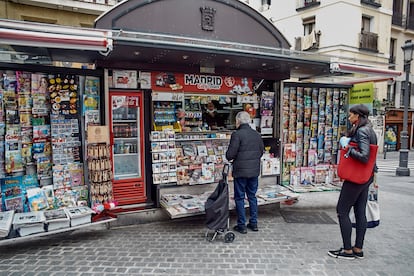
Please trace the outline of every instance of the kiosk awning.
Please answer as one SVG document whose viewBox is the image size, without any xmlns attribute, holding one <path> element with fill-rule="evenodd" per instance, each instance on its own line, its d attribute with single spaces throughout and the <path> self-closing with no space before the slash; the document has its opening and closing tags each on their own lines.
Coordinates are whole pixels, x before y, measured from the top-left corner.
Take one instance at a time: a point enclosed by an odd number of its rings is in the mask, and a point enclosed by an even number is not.
<svg viewBox="0 0 414 276">
<path fill-rule="evenodd" d="M 10 49 L 18 53 L 22 54 L 42 56 L 47 55 L 53 60 L 78 61 L 93 61 L 99 54 L 106 55 L 112 51 L 112 44 L 111 31 L 83 28 L 78 28 L 38 23 L 0 19 L 0 43 L 3 49 Z"/>
</svg>

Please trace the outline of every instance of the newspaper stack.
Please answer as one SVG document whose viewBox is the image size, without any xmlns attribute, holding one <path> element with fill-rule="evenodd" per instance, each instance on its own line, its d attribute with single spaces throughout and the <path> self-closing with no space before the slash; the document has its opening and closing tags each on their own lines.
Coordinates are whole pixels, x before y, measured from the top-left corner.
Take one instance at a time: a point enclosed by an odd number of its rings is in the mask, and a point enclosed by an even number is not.
<svg viewBox="0 0 414 276">
<path fill-rule="evenodd" d="M 70 226 L 70 219 L 64 209 L 57 209 L 55 210 L 50 210 L 44 211 L 44 213 L 46 220 L 45 225 L 46 231 L 51 231 L 64 228 L 69 228 Z"/>
<path fill-rule="evenodd" d="M 11 211 L 0 212 L 0 238 L 3 238 L 8 236 L 12 225 L 14 213 L 14 210 L 9 210 Z"/>
<path fill-rule="evenodd" d="M 46 220 L 45 216 L 43 211 L 35 211 L 31 212 L 21 213 L 17 213 L 14 215 L 13 224 L 13 228 L 18 232 L 21 237 L 37 233 L 44 232 L 44 223 Z"/>
<path fill-rule="evenodd" d="M 70 219 L 71 228 L 72 227 L 84 224 L 91 223 L 92 214 L 96 213 L 90 208 L 86 206 L 80 206 L 78 207 L 69 207 L 65 208 L 65 210 Z"/>
</svg>

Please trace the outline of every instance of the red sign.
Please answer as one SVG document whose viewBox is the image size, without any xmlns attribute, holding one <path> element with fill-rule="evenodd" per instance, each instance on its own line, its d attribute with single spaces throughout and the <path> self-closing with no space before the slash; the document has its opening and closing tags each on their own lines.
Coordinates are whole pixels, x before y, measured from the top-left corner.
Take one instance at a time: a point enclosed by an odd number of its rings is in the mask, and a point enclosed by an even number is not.
<svg viewBox="0 0 414 276">
<path fill-rule="evenodd" d="M 151 72 L 151 87 L 153 91 L 168 92 L 189 92 L 202 93 L 235 94 L 252 94 L 252 79 L 248 78 L 225 76 L 221 76 L 197 74 L 169 73 L 170 72 Z"/>
</svg>

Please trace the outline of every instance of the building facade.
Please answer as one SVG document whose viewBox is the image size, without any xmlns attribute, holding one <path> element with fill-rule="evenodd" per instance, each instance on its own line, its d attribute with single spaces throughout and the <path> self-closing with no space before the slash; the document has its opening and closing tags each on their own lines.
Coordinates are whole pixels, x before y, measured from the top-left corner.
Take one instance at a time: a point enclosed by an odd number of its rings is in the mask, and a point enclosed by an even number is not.
<svg viewBox="0 0 414 276">
<path fill-rule="evenodd" d="M 94 21 L 98 16 L 116 4 L 122 1 L 116 0 L 76 0 L 70 1 L 48 0 L 0 0 L 0 18 L 25 21 L 54 24 L 67 26 L 86 27 L 93 27 Z"/>
<path fill-rule="evenodd" d="M 388 69 L 404 72 L 404 56 L 401 48 L 407 40 L 414 40 L 414 0 L 352 0 L 344 1 L 322 0 L 305 0 L 289 1 L 275 0 L 271 1 L 255 0 L 244 1 L 259 11 L 272 22 L 286 37 L 293 49 L 331 57 L 331 61 L 366 67 L 363 71 L 350 69 L 346 77 L 358 78 L 354 80 L 344 80 L 344 75 L 332 74 L 312 81 L 340 83 L 344 82 L 351 83 L 366 81 L 374 81 L 374 110 L 379 114 L 385 114 L 385 128 L 391 127 L 399 134 L 403 126 L 404 91 L 405 75 L 391 76 L 384 72 Z M 409 145 L 413 146 L 413 128 L 414 90 L 411 84 L 414 80 L 413 67 L 411 63 L 411 70 L 409 88 L 409 109 L 408 130 L 410 137 Z M 397 145 L 399 145 L 399 135 L 397 135 Z M 375 68 L 371 72 L 370 68 Z"/>
</svg>

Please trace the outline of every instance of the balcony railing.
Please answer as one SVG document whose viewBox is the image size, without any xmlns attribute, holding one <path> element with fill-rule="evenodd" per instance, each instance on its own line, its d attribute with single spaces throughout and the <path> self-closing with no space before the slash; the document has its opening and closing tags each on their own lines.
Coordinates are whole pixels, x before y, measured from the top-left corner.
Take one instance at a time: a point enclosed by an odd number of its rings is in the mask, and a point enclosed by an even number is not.
<svg viewBox="0 0 414 276">
<path fill-rule="evenodd" d="M 361 0 L 361 3 L 367 5 L 371 6 L 375 8 L 380 8 L 381 6 L 381 4 L 379 0 Z"/>
<path fill-rule="evenodd" d="M 407 26 L 407 29 L 414 30 L 414 17 L 412 16 L 410 17 L 409 15 L 407 18 L 407 24 L 406 22 Z"/>
<path fill-rule="evenodd" d="M 314 0 L 297 0 L 296 9 L 296 11 L 299 11 L 310 8 L 321 5 L 320 4 L 320 1 Z"/>
<path fill-rule="evenodd" d="M 394 13 L 393 12 L 392 19 L 392 24 L 398 26 L 402 27 L 403 25 L 403 16 L 402 14 Z"/>
<path fill-rule="evenodd" d="M 361 33 L 360 34 L 360 43 L 359 48 L 363 50 L 373 51 L 374 52 L 378 52 L 378 35 L 375 33 L 367 32 L 363 32 Z"/>
<path fill-rule="evenodd" d="M 395 70 L 396 66 L 395 67 L 396 57 L 394 56 L 390 56 L 389 59 L 388 64 L 389 62 L 388 68 L 394 70 Z"/>
</svg>

